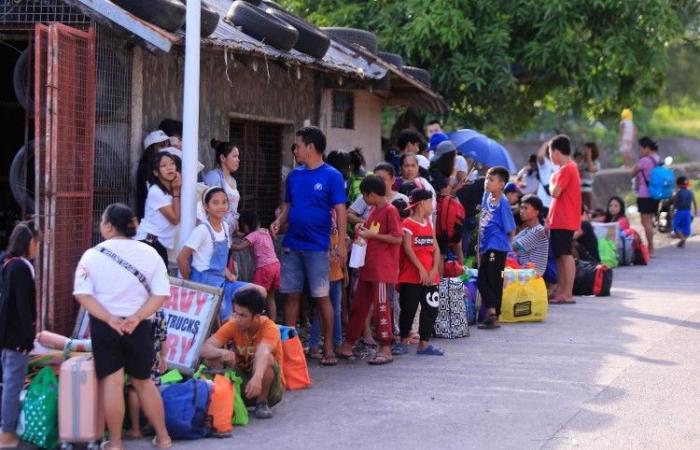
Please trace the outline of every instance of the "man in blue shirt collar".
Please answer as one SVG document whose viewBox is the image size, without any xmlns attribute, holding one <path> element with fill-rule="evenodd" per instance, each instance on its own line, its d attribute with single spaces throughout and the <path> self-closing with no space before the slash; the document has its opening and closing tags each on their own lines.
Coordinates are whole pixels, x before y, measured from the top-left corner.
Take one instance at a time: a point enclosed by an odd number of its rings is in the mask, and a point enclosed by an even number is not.
<svg viewBox="0 0 700 450">
<path fill-rule="evenodd" d="M 285 306 L 285 321 L 288 326 L 296 326 L 299 313 L 299 302 L 306 280 L 311 298 L 318 302 L 325 336 L 325 353 L 321 363 L 325 365 L 337 365 L 333 344 L 333 308 L 329 298 L 329 250 L 345 264 L 347 257 L 345 239 L 341 239 L 336 249 L 330 249 L 330 238 L 334 222 L 340 236 L 345 236 L 347 223 L 346 194 L 342 174 L 324 162 L 323 156 L 326 146 L 326 137 L 319 128 L 310 126 L 299 129 L 295 137 L 295 159 L 302 165 L 291 171 L 286 181 L 285 202 L 281 208 L 280 215 L 269 227 L 275 237 L 286 224 L 288 228 L 283 240 L 281 260 L 282 267 L 280 292 L 287 295 Z"/>
</svg>

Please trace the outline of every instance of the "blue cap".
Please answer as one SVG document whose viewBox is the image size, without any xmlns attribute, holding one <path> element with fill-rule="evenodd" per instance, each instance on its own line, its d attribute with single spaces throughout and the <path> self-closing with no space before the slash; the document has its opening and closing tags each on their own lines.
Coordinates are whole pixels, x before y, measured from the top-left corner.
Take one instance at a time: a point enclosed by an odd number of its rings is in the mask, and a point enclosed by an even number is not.
<svg viewBox="0 0 700 450">
<path fill-rule="evenodd" d="M 444 133 L 439 132 L 434 134 L 433 134 L 429 142 L 429 150 L 434 151 L 435 151 L 438 145 L 442 142 L 449 140 L 449 137 Z"/>
<path fill-rule="evenodd" d="M 513 192 L 521 193 L 519 192 L 521 192 L 519 188 L 516 183 L 512 182 L 510 182 L 505 185 L 504 189 L 504 193 L 507 194 Z"/>
</svg>

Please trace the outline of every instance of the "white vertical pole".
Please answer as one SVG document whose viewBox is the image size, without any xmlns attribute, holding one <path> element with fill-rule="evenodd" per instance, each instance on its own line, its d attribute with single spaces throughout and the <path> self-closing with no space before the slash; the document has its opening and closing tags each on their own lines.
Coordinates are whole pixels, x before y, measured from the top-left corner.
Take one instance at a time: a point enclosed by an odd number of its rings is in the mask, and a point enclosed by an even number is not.
<svg viewBox="0 0 700 450">
<path fill-rule="evenodd" d="M 185 63 L 183 122 L 183 152 L 182 169 L 181 216 L 178 248 L 182 248 L 195 226 L 196 220 L 196 193 L 198 157 L 199 103 L 200 77 L 200 38 L 201 0 L 188 0 L 186 18 Z"/>
</svg>

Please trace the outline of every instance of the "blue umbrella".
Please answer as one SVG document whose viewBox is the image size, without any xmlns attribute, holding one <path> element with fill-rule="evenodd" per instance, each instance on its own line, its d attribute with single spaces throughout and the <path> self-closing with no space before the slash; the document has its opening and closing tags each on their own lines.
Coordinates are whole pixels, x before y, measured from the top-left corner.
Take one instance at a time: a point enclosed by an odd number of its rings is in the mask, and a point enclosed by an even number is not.
<svg viewBox="0 0 700 450">
<path fill-rule="evenodd" d="M 450 139 L 455 145 L 460 153 L 465 156 L 490 167 L 497 166 L 503 166 L 511 172 L 516 173 L 517 169 L 507 149 L 497 142 L 490 138 L 482 134 L 470 129 L 462 129 L 449 134 Z"/>
</svg>

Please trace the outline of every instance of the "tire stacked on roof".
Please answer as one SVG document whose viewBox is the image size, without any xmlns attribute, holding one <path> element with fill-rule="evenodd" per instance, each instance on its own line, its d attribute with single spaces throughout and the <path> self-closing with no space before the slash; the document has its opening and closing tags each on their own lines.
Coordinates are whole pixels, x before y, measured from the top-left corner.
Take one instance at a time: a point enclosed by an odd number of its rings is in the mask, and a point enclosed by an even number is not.
<svg viewBox="0 0 700 450">
<path fill-rule="evenodd" d="M 166 31 L 173 32 L 178 30 L 184 26 L 186 15 L 186 8 L 184 4 L 178 0 L 111 0 L 117 5 L 136 16 Z"/>
<path fill-rule="evenodd" d="M 10 188 L 15 201 L 29 213 L 35 212 L 35 200 L 33 192 L 34 181 L 31 177 L 31 172 L 27 175 L 24 169 L 25 153 L 29 149 L 26 158 L 28 162 L 27 168 L 32 169 L 34 165 L 34 140 L 30 140 L 27 146 L 22 146 L 15 155 L 11 163 L 9 177 Z"/>
<path fill-rule="evenodd" d="M 393 65 L 398 69 L 402 69 L 404 65 L 404 61 L 402 56 L 395 53 L 379 51 L 376 55 L 384 61 L 389 63 Z"/>
<path fill-rule="evenodd" d="M 430 72 L 424 69 L 415 67 L 407 66 L 403 66 L 403 72 L 409 75 L 421 83 L 428 87 L 431 87 L 431 77 Z"/>
<path fill-rule="evenodd" d="M 351 28 L 331 27 L 325 27 L 321 29 L 333 38 L 338 40 L 346 44 L 353 44 L 361 46 L 374 55 L 376 55 L 378 50 L 378 42 L 377 37 L 375 34 L 365 30 Z"/>
<path fill-rule="evenodd" d="M 201 17 L 200 34 L 203 39 L 211 35 L 216 29 L 220 20 L 220 16 L 218 12 L 211 6 L 204 1 L 201 1 Z M 188 0 L 178 0 L 182 3 L 186 5 Z"/>
<path fill-rule="evenodd" d="M 13 85 L 16 98 L 22 107 L 31 114 L 34 112 L 34 101 L 31 95 L 27 90 L 27 72 L 29 64 L 30 53 L 29 49 L 25 49 L 16 62 L 13 72 Z"/>
<path fill-rule="evenodd" d="M 302 53 L 321 59 L 326 53 L 330 45 L 330 37 L 318 28 L 311 24 L 282 9 L 278 5 L 271 2 L 263 1 L 263 7 L 266 7 L 266 13 L 292 25 L 298 32 L 298 38 L 293 48 Z"/>
<path fill-rule="evenodd" d="M 288 51 L 294 48 L 299 36 L 299 31 L 288 23 L 276 17 L 271 15 L 247 2 L 240 0 L 233 2 L 224 20 L 239 28 L 246 34 L 264 43 L 281 50 Z"/>
</svg>

